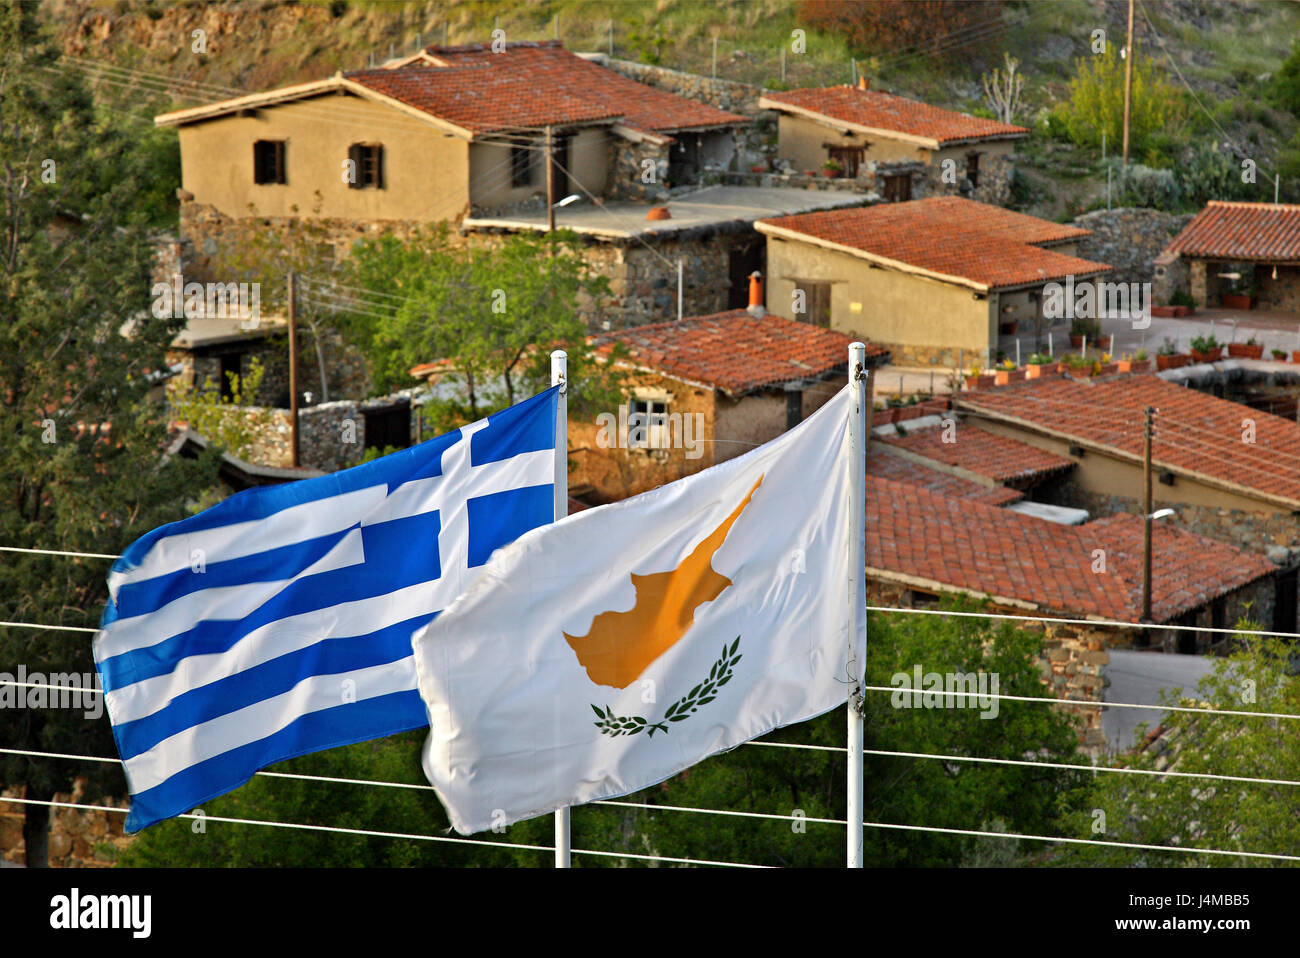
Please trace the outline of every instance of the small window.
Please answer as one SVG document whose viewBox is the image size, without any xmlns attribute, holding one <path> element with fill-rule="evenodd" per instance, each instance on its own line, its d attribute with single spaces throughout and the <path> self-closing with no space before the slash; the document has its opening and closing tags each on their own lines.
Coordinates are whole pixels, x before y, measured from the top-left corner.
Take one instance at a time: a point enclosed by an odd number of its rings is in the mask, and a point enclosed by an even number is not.
<svg viewBox="0 0 1300 958">
<path fill-rule="evenodd" d="M 354 189 L 369 188 L 384 189 L 383 164 L 383 146 L 376 144 L 354 144 L 349 149 L 349 155 L 354 173 L 354 180 L 349 185 Z"/>
<path fill-rule="evenodd" d="M 259 184 L 286 184 L 285 165 L 285 141 L 259 140 L 254 143 L 254 183 Z"/>
<path fill-rule="evenodd" d="M 533 184 L 533 169 L 534 149 L 528 146 L 512 146 L 510 159 L 511 177 L 511 186 L 517 188 L 527 187 Z"/>
<path fill-rule="evenodd" d="M 904 202 L 912 200 L 912 183 L 910 174 L 896 174 L 883 177 L 883 195 L 887 202 Z"/>
<path fill-rule="evenodd" d="M 795 317 L 799 321 L 829 329 L 830 322 L 831 283 L 820 282 L 796 281 L 796 292 L 803 292 L 803 310 L 794 309 Z"/>
<path fill-rule="evenodd" d="M 843 171 L 843 178 L 856 178 L 865 152 L 863 147 L 845 147 L 833 146 L 828 148 L 829 159 L 839 164 Z"/>
<path fill-rule="evenodd" d="M 979 171 L 979 154 L 975 152 L 967 154 L 967 171 L 966 176 L 972 188 L 978 187 Z"/>
<path fill-rule="evenodd" d="M 630 402 L 628 441 L 628 448 L 645 449 L 667 449 L 670 445 L 668 410 L 667 402 L 659 400 L 639 400 L 635 399 Z"/>
</svg>

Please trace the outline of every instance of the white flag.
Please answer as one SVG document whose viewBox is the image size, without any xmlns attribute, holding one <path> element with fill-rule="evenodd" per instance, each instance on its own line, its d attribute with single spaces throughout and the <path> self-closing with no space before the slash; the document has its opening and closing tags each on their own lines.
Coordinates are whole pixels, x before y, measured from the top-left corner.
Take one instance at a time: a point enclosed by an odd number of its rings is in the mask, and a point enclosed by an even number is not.
<svg viewBox="0 0 1300 958">
<path fill-rule="evenodd" d="M 809 419 L 783 436 L 738 458 L 647 493 L 533 530 L 495 553 L 468 591 L 413 639 L 418 686 L 431 720 L 423 764 L 457 831 L 467 834 L 651 786 L 702 760 L 785 725 L 815 717 L 844 703 L 865 655 L 865 633 L 850 635 L 850 582 L 865 570 L 850 568 L 851 542 L 865 531 L 850 515 L 850 414 L 853 398 L 848 386 Z"/>
</svg>

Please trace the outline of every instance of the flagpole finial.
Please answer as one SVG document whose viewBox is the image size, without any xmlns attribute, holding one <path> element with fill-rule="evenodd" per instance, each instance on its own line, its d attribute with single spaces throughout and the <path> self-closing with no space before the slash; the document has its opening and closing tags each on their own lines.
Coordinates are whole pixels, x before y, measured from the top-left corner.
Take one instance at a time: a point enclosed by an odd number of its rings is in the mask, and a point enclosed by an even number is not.
<svg viewBox="0 0 1300 958">
<path fill-rule="evenodd" d="M 560 386 L 561 394 L 567 394 L 567 351 L 557 349 L 551 352 L 551 386 Z"/>
</svg>

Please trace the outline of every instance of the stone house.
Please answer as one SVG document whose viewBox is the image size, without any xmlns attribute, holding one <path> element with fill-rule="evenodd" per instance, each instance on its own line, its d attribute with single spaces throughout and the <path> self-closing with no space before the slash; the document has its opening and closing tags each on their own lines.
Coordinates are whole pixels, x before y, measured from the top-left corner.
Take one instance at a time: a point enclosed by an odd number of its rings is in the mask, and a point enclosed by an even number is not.
<svg viewBox="0 0 1300 958">
<path fill-rule="evenodd" d="M 1224 295 L 1236 292 L 1251 296 L 1247 308 L 1300 313 L 1300 205 L 1220 201 L 1211 201 L 1174 238 L 1155 260 L 1154 296 L 1159 303 L 1166 303 L 1177 291 L 1190 295 L 1196 306 L 1208 307 L 1237 306 L 1224 301 Z"/>
<path fill-rule="evenodd" d="M 735 457 L 783 433 L 829 400 L 846 381 L 848 336 L 769 314 L 757 307 L 644 326 L 596 337 L 596 348 L 608 354 L 617 342 L 625 348 L 626 397 L 619 410 L 605 410 L 590 418 L 569 417 L 570 491 L 594 502 L 615 501 L 650 489 Z M 887 351 L 868 344 L 867 361 L 870 369 L 888 361 Z"/>
<path fill-rule="evenodd" d="M 758 105 L 778 112 L 778 157 L 802 171 L 820 171 L 828 162 L 838 164 L 843 176 L 858 181 L 863 188 L 895 203 L 933 195 L 952 194 L 999 205 L 1009 200 L 1014 166 L 1014 143 L 1030 134 L 1025 128 L 960 113 L 869 88 L 864 77 L 857 86 L 839 86 L 764 93 Z"/>
<path fill-rule="evenodd" d="M 1300 423 L 1166 381 L 1167 374 L 1129 374 L 1085 381 L 1059 376 L 957 394 L 954 402 L 961 419 L 957 436 L 972 425 L 1075 462 L 1073 470 L 1035 488 L 1031 496 L 1040 503 L 1083 510 L 1096 517 L 1143 513 L 1143 439 L 1145 408 L 1155 407 L 1152 447 L 1154 509 L 1173 508 L 1175 515 L 1163 521 L 1205 537 L 1266 554 L 1278 567 L 1275 598 L 1256 607 L 1256 616 L 1280 631 L 1295 631 L 1297 616 L 1297 584 L 1300 579 L 1300 481 L 1295 465 L 1300 458 Z"/>
<path fill-rule="evenodd" d="M 1088 232 L 952 195 L 892 204 L 833 210 L 758 221 L 754 227 L 767 237 L 767 268 L 770 278 L 769 305 L 811 323 L 831 328 L 886 346 L 897 363 L 964 365 L 996 359 L 1000 337 L 1044 331 L 1050 322 L 1044 318 L 1044 288 L 1047 283 L 1087 280 L 1110 270 L 1108 265 L 1078 258 L 1074 247 Z"/>
</svg>

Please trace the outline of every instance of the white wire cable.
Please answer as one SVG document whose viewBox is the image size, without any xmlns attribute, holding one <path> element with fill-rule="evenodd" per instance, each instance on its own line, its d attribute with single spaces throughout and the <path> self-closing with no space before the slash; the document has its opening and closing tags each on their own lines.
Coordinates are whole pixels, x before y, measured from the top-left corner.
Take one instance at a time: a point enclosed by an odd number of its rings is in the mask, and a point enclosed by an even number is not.
<svg viewBox="0 0 1300 958">
<path fill-rule="evenodd" d="M 210 822 L 250 825 L 363 836 L 437 842 L 540 851 L 553 853 L 554 847 L 462 838 L 328 826 L 234 818 L 203 814 L 183 814 L 174 817 L 181 819 L 192 819 Z M 722 867 L 749 868 L 767 868 L 771 866 L 698 859 L 579 849 L 574 848 L 571 853 L 603 857 Z M 87 804 L 0 796 L 0 802 L 58 807 L 126 814 L 129 809 Z"/>
</svg>

